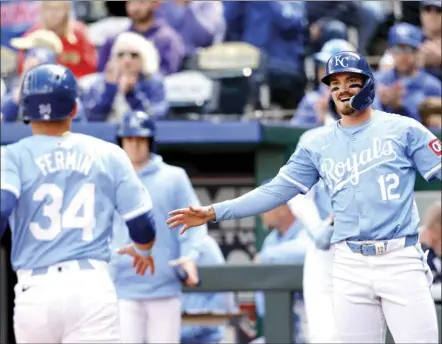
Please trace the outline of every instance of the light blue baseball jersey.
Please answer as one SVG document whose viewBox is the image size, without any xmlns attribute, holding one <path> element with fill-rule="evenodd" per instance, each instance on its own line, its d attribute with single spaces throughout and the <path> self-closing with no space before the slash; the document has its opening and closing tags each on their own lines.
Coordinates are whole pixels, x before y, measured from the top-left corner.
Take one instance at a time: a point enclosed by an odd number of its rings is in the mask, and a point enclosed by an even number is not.
<svg viewBox="0 0 442 344">
<path fill-rule="evenodd" d="M 110 244 L 113 220 L 115 211 L 121 214 L 125 220 L 130 220 L 150 210 L 152 206 L 149 194 L 139 180 L 126 154 L 118 146 L 90 136 L 71 133 L 62 137 L 32 136 L 10 145 L 1 147 L 1 189 L 13 192 L 18 197 L 18 202 L 9 220 L 12 236 L 12 265 L 15 270 L 45 267 L 59 262 L 80 259 L 92 259 L 108 261 L 111 255 Z"/>
<path fill-rule="evenodd" d="M 147 164 L 137 172 L 137 176 L 150 193 L 154 207 L 152 211 L 156 225 L 156 236 L 152 254 L 155 258 L 156 271 L 154 276 L 138 276 L 132 266 L 131 256 L 114 254 L 110 263 L 110 272 L 117 290 L 118 298 L 123 299 L 138 300 L 155 299 L 180 296 L 182 285 L 177 268 L 170 266 L 169 262 L 184 256 L 197 260 L 200 253 L 201 242 L 207 235 L 207 225 L 191 229 L 182 235 L 177 231 L 170 230 L 166 224 L 168 213 L 174 209 L 186 207 L 190 205 L 199 206 L 199 201 L 186 172 L 182 168 L 166 164 L 161 156 L 153 154 Z M 125 224 L 117 215 L 114 227 L 114 236 L 112 242 L 113 251 L 126 245 L 133 243 Z"/>
<path fill-rule="evenodd" d="M 373 110 L 371 119 L 359 126 L 346 128 L 341 126 L 340 121 L 331 124 L 322 133 L 300 143 L 295 152 L 272 181 L 236 199 L 214 204 L 217 220 L 246 217 L 262 213 L 288 201 L 299 193 L 307 193 L 320 179 L 324 180 L 326 189 L 331 199 L 334 218 L 334 229 L 332 243 L 348 240 L 388 240 L 418 233 L 419 218 L 414 197 L 415 174 L 417 170 L 427 181 L 441 177 L 441 143 L 432 133 L 416 120 L 398 115 Z"/>
</svg>

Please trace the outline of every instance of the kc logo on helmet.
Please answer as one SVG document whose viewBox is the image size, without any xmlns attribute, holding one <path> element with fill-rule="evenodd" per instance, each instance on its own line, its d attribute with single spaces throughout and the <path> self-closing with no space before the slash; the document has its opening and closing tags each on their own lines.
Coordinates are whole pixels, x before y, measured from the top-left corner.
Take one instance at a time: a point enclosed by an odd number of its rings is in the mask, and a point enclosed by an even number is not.
<svg viewBox="0 0 442 344">
<path fill-rule="evenodd" d="M 440 140 L 439 139 L 435 139 L 429 143 L 429 146 L 432 151 L 437 155 L 435 156 L 441 156 L 442 154 L 442 145 Z"/>
<path fill-rule="evenodd" d="M 348 61 L 349 57 L 348 56 L 342 57 L 342 55 L 337 55 L 339 56 L 335 56 L 335 66 L 337 66 L 339 65 L 345 68 L 348 67 Z"/>
</svg>

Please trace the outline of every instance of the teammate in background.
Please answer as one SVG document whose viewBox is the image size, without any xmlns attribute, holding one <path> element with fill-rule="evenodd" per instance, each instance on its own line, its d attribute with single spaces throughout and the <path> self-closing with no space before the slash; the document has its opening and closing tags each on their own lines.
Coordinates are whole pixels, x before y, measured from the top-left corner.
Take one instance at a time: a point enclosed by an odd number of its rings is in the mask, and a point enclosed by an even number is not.
<svg viewBox="0 0 442 344">
<path fill-rule="evenodd" d="M 256 255 L 254 260 L 256 263 L 271 264 L 285 264 L 289 263 L 296 264 L 303 264 L 304 262 L 306 251 L 311 241 L 308 235 L 304 229 L 304 224 L 290 211 L 289 206 L 285 204 L 260 215 L 263 225 L 270 230 L 264 241 L 260 252 Z M 293 296 L 295 300 L 294 307 L 294 330 L 293 337 L 295 343 L 305 343 L 305 333 L 304 329 L 305 317 L 303 293 L 295 292 Z M 255 293 L 256 314 L 263 320 L 266 308 L 264 294 L 261 290 Z M 251 344 L 266 344 L 265 337 L 259 337 L 251 342 Z"/>
<path fill-rule="evenodd" d="M 427 256 L 428 264 L 431 270 L 433 277 L 432 293 L 434 298 L 440 300 L 441 296 L 442 274 L 442 266 L 441 262 L 442 256 L 442 223 L 442 213 L 441 202 L 439 201 L 431 205 L 427 213 L 426 218 L 425 225 L 420 235 L 420 239 L 422 243 L 423 249 Z"/>
<path fill-rule="evenodd" d="M 170 230 L 165 223 L 169 212 L 178 207 L 183 207 L 190 204 L 198 206 L 199 202 L 186 172 L 181 168 L 166 164 L 160 156 L 156 154 L 156 127 L 153 117 L 141 111 L 130 111 L 124 115 L 118 133 L 119 140 L 137 173 L 138 177 L 148 190 L 155 206 L 153 212 L 158 227 L 154 253 L 158 272 L 152 277 L 137 276 L 133 271 L 130 260 L 123 256 L 116 255 L 111 262 L 111 272 L 116 288 L 119 300 L 120 318 L 123 343 L 179 343 L 181 327 L 181 284 L 194 287 L 199 281 L 195 262 L 198 258 L 201 241 L 207 235 L 207 226 L 204 225 L 181 236 L 175 231 Z M 116 220 L 113 246 L 118 247 L 131 243 L 131 239 L 123 228 L 125 222 Z M 178 261 L 178 267 L 169 266 L 170 260 Z"/>
<path fill-rule="evenodd" d="M 117 146 L 89 136 L 70 132 L 71 122 L 76 113 L 77 86 L 75 78 L 70 70 L 60 65 L 44 64 L 29 70 L 23 80 L 20 97 L 20 104 L 25 124 L 30 122 L 33 135 L 18 142 L 1 148 L 1 220 L 0 235 L 2 235 L 9 219 L 12 236 L 12 248 L 11 261 L 19 279 L 15 289 L 14 328 L 17 343 L 121 343 L 116 292 L 108 272 L 107 262 L 111 256 L 109 241 L 112 234 L 112 223 L 115 211 L 121 214 L 129 229 L 129 234 L 136 244 L 124 248 L 119 252 L 133 256 L 133 265 L 138 273 L 144 274 L 147 268 L 154 270 L 151 249 L 155 239 L 155 226 L 151 211 L 152 205 L 149 195 L 138 179 L 125 153 Z"/>
<path fill-rule="evenodd" d="M 182 294 L 182 311 L 188 314 L 205 312 L 209 312 L 215 314 L 228 314 L 237 311 L 235 303 L 235 293 L 227 292 L 199 293 L 194 292 Z M 181 329 L 181 344 L 218 344 L 223 341 L 225 334 L 226 326 L 209 326 L 183 326 Z M 225 265 L 225 259 L 217 242 L 211 236 L 206 235 L 199 246 L 200 255 L 196 261 L 197 266 L 212 265 Z"/>
<path fill-rule="evenodd" d="M 322 80 L 329 88 L 336 106 L 342 118 L 329 126 L 323 133 L 299 144 L 287 163 L 272 181 L 238 198 L 204 207 L 189 207 L 171 212 L 168 222 L 171 228 L 181 227 L 182 234 L 189 228 L 211 221 L 244 218 L 265 212 L 287 202 L 299 193 L 306 194 L 321 178 L 325 183 L 327 192 L 331 198 L 334 221 L 332 242 L 334 251 L 333 274 L 333 306 L 338 339 L 344 343 L 385 342 L 385 319 L 395 342 L 437 343 L 438 331 L 435 307 L 429 286 L 430 282 L 426 272 L 428 268 L 419 241 L 419 217 L 414 198 L 415 175 L 417 171 L 428 181 L 441 177 L 441 143 L 429 130 L 413 119 L 406 117 L 374 110 L 370 107 L 375 96 L 375 88 L 373 74 L 365 57 L 353 52 L 340 52 L 331 57 L 327 65 L 327 74 Z"/>
<path fill-rule="evenodd" d="M 306 252 L 303 273 L 303 292 L 308 331 L 308 343 L 333 343 L 337 342 L 336 331 L 334 323 L 333 308 L 333 289 L 332 272 L 333 252 L 330 248 L 330 241 L 333 233 L 331 201 L 325 189 L 325 184 L 320 180 L 307 195 L 298 195 L 288 202 L 288 206 L 292 212 L 303 224 L 314 244 L 309 245 Z M 325 127 L 321 127 L 307 131 L 300 139 L 300 141 L 306 139 L 311 135 L 320 135 L 320 131 Z"/>
</svg>

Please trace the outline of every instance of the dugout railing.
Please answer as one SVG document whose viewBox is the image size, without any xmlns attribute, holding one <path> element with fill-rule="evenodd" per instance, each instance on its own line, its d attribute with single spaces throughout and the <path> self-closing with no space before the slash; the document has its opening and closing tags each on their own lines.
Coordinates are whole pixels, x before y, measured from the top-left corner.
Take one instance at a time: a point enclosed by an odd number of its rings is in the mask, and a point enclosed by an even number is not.
<svg viewBox="0 0 442 344">
<path fill-rule="evenodd" d="M 195 288 L 185 288 L 184 292 L 223 292 L 227 291 L 238 292 L 263 291 L 265 296 L 265 306 L 266 310 L 263 325 L 264 334 L 267 343 L 273 343 L 288 344 L 293 343 L 294 319 L 293 311 L 294 303 L 293 292 L 302 292 L 302 278 L 303 266 L 284 264 L 275 265 L 265 264 L 246 264 L 242 265 L 207 266 L 199 268 L 199 273 L 202 284 Z M 11 295 L 5 295 L 5 289 L 0 288 L 1 293 L 0 298 L 0 338 L 1 343 L 11 342 L 7 336 L 7 320 L 12 321 L 12 312 L 4 313 L 7 308 L 4 304 Z M 0 275 L 4 279 L 6 268 L 6 260 L 4 256 L 0 261 Z M 439 323 L 441 323 L 441 304 L 436 304 Z M 395 343 L 389 334 L 386 343 Z M 439 324 L 440 344 L 442 341 Z"/>
<path fill-rule="evenodd" d="M 293 310 L 295 306 L 293 296 L 293 292 L 297 291 L 302 292 L 302 281 L 303 265 L 280 264 L 276 265 L 270 264 L 246 264 L 242 265 L 207 266 L 199 268 L 199 274 L 202 282 L 200 286 L 195 288 L 185 288 L 185 292 L 218 292 L 229 291 L 236 292 L 263 291 L 265 295 L 265 315 L 263 321 L 263 334 L 266 339 L 266 343 L 272 343 L 289 344 L 294 343 L 293 335 L 294 331 L 294 319 Z M 442 343 L 441 326 L 442 315 L 441 314 L 441 305 L 439 301 L 436 305 L 439 327 L 439 343 Z M 394 343 L 394 342 L 389 332 L 387 334 L 387 344 Z"/>
</svg>

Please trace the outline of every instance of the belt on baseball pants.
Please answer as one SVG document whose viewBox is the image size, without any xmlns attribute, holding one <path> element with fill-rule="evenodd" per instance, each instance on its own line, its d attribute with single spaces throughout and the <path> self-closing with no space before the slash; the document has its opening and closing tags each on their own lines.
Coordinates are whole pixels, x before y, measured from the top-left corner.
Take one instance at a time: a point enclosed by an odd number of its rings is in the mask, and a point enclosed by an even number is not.
<svg viewBox="0 0 442 344">
<path fill-rule="evenodd" d="M 36 268 L 28 270 L 27 271 L 30 276 L 38 276 L 45 275 L 52 271 L 55 272 L 62 272 L 70 270 L 91 270 L 96 269 L 91 261 L 92 260 L 84 259 L 80 259 L 78 260 L 68 261 L 59 263 L 46 267 Z"/>
<path fill-rule="evenodd" d="M 419 234 L 414 234 L 402 238 L 398 238 L 389 240 L 376 241 L 372 242 L 357 242 L 347 241 L 348 247 L 355 253 L 359 253 L 365 256 L 371 256 L 380 255 L 388 252 L 394 250 L 414 245 L 418 242 Z"/>
</svg>

